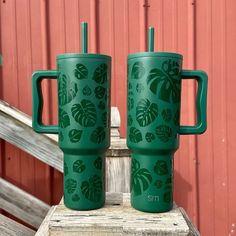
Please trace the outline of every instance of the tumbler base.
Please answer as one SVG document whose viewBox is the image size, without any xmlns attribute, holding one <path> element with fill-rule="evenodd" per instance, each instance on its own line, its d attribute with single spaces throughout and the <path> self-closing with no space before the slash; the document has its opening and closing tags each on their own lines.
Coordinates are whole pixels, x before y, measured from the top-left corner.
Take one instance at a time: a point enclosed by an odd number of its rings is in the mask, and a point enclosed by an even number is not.
<svg viewBox="0 0 236 236">
<path fill-rule="evenodd" d="M 104 206 L 105 202 L 105 154 L 99 155 L 73 155 L 64 153 L 64 202 L 65 206 L 71 209 L 78 210 L 92 210 L 100 208 Z"/>
</svg>

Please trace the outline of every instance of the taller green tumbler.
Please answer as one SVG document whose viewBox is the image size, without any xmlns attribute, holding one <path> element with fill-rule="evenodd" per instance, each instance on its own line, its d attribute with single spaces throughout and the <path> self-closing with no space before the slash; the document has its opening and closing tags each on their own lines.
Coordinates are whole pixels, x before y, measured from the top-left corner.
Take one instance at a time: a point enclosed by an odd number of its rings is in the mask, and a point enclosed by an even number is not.
<svg viewBox="0 0 236 236">
<path fill-rule="evenodd" d="M 105 201 L 105 160 L 104 162 L 105 153 L 110 144 L 110 89 L 111 67 L 111 57 L 106 55 L 85 53 L 77 54 L 62 54 L 57 56 L 57 70 L 37 71 L 32 75 L 33 83 L 33 127 L 36 132 L 45 133 L 59 133 L 59 146 L 64 154 L 64 203 L 68 208 L 80 210 L 87 210 L 99 208 L 103 206 Z M 42 103 L 41 81 L 46 78 L 55 79 L 58 81 L 58 112 L 59 126 L 46 126 L 41 123 Z"/>
<path fill-rule="evenodd" d="M 176 53 L 160 52 L 153 52 L 153 40 L 149 40 L 149 52 L 130 54 L 128 57 L 128 83 L 127 94 L 128 100 L 127 107 L 128 111 L 127 118 L 127 144 L 132 153 L 131 174 L 131 205 L 138 210 L 148 212 L 162 212 L 169 211 L 173 206 L 173 156 L 179 146 L 179 134 L 202 134 L 206 129 L 206 111 L 207 89 L 207 75 L 204 71 L 182 70 L 182 55 Z M 181 83 L 182 79 L 192 79 L 196 79 L 198 83 L 198 93 L 196 102 L 198 119 L 196 126 L 180 126 Z M 149 33 L 153 34 L 152 29 Z M 181 192 L 181 189 L 176 190 Z"/>
</svg>

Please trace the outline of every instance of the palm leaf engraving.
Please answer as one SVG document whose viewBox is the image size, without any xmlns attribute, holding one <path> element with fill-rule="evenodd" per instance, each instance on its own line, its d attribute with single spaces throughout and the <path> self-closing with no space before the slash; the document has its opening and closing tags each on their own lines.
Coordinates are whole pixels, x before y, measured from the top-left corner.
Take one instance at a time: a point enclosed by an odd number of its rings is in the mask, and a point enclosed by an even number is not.
<svg viewBox="0 0 236 236">
<path fill-rule="evenodd" d="M 138 103 L 136 109 L 136 118 L 138 122 L 141 127 L 144 127 L 150 124 L 155 120 L 158 115 L 158 109 L 157 104 L 153 103 L 152 103 L 147 99 L 141 99 Z"/>
<path fill-rule="evenodd" d="M 76 180 L 69 178 L 71 179 L 67 179 L 65 182 L 65 188 L 67 192 L 67 193 L 72 194 L 75 190 L 77 186 L 77 184 Z"/>
<path fill-rule="evenodd" d="M 155 165 L 154 167 L 154 171 L 156 174 L 161 176 L 169 174 L 168 173 L 168 166 L 166 162 L 167 161 L 162 160 L 158 160 Z"/>
<path fill-rule="evenodd" d="M 93 127 L 96 123 L 97 117 L 95 105 L 90 101 L 85 99 L 84 99 L 78 104 L 74 104 L 71 110 L 73 118 L 74 116 L 75 121 L 79 123 L 81 126 L 86 127 Z"/>
<path fill-rule="evenodd" d="M 71 102 L 76 95 L 78 91 L 77 84 L 74 82 L 70 80 L 68 76 L 64 74 L 60 74 L 58 84 L 58 100 L 59 106 L 62 106 L 67 104 Z"/>
<path fill-rule="evenodd" d="M 101 170 L 102 168 L 102 157 L 98 157 L 94 162 L 94 164 L 95 168 Z"/>
<path fill-rule="evenodd" d="M 100 201 L 103 189 L 101 178 L 97 175 L 94 175 L 90 177 L 88 181 L 83 181 L 81 187 L 82 194 L 83 194 L 85 198 L 93 202 L 98 202 Z"/>
<path fill-rule="evenodd" d="M 67 176 L 68 174 L 68 167 L 65 161 L 64 162 L 64 175 Z"/>
<path fill-rule="evenodd" d="M 174 116 L 174 124 L 177 126 L 179 126 L 180 122 L 180 114 L 179 109 L 177 109 Z"/>
<path fill-rule="evenodd" d="M 78 160 L 74 162 L 73 165 L 73 172 L 80 173 L 82 173 L 86 168 L 86 167 L 83 162 L 82 160 Z"/>
<path fill-rule="evenodd" d="M 127 125 L 130 126 L 132 125 L 133 121 L 133 119 L 131 115 L 128 115 L 127 121 Z"/>
<path fill-rule="evenodd" d="M 101 119 L 102 117 L 102 122 L 105 128 L 107 128 L 108 127 L 109 117 L 108 118 L 109 113 L 105 112 L 103 112 L 102 116 Z"/>
<path fill-rule="evenodd" d="M 68 135 L 70 140 L 72 143 L 76 143 L 80 141 L 82 133 L 82 130 L 73 129 L 71 130 L 70 130 Z"/>
<path fill-rule="evenodd" d="M 87 85 L 83 88 L 82 93 L 83 91 L 83 95 L 88 96 L 90 96 L 92 92 L 89 86 Z"/>
<path fill-rule="evenodd" d="M 145 136 L 146 141 L 150 143 L 151 142 L 154 140 L 155 140 L 155 135 L 153 133 L 149 132 L 147 132 Z"/>
<path fill-rule="evenodd" d="M 163 201 L 166 203 L 171 203 L 172 201 L 172 191 L 167 191 L 169 192 L 165 192 L 163 196 Z"/>
<path fill-rule="evenodd" d="M 80 196 L 78 194 L 74 194 L 73 196 L 72 194 L 72 201 L 77 202 L 80 200 Z"/>
<path fill-rule="evenodd" d="M 143 84 L 139 83 L 136 85 L 136 90 L 139 94 L 140 93 L 144 90 L 144 88 Z"/>
<path fill-rule="evenodd" d="M 101 86 L 97 86 L 94 91 L 96 99 L 97 98 L 98 99 L 102 99 L 106 93 L 106 89 L 105 88 Z"/>
<path fill-rule="evenodd" d="M 131 187 L 133 192 L 135 196 L 141 195 L 142 193 L 143 192 L 147 190 L 152 181 L 152 177 L 150 172 L 146 169 L 144 168 L 140 168 L 140 164 L 137 160 L 133 159 L 132 160 L 132 164 L 131 181 Z"/>
<path fill-rule="evenodd" d="M 161 70 L 157 68 L 152 69 L 149 73 L 148 77 L 147 78 L 147 84 L 149 85 L 150 89 L 154 94 L 158 94 L 158 98 L 166 102 L 173 103 L 181 102 L 180 101 L 180 85 L 181 81 L 178 77 L 178 73 L 176 71 L 176 64 L 166 66 L 166 62 L 164 62 L 162 66 L 163 70 Z M 160 87 L 159 93 L 158 91 L 158 87 Z"/>
<path fill-rule="evenodd" d="M 100 101 L 98 105 L 98 107 L 100 110 L 104 110 L 106 105 L 105 104 L 103 101 Z"/>
<path fill-rule="evenodd" d="M 98 83 L 99 84 L 104 84 L 107 80 L 107 64 L 103 63 L 101 64 L 96 68 L 94 72 L 93 77 L 92 79 Z"/>
<path fill-rule="evenodd" d="M 143 65 L 143 62 L 138 62 L 140 61 L 136 62 L 135 62 L 132 68 L 131 73 L 131 78 L 135 79 L 139 79 L 143 77 L 145 73 L 145 69 Z"/>
<path fill-rule="evenodd" d="M 85 79 L 89 78 L 88 77 L 88 71 L 87 67 L 82 64 L 78 63 L 80 64 L 76 64 L 76 69 L 74 70 L 74 74 L 76 78 L 80 80 Z"/>
<path fill-rule="evenodd" d="M 129 112 L 132 108 L 133 110 L 134 104 L 134 99 L 129 96 L 128 99 L 128 110 Z"/>
<path fill-rule="evenodd" d="M 142 141 L 142 133 L 137 128 L 133 127 L 131 127 L 129 131 L 129 136 L 130 142 L 136 143 L 140 143 L 138 142 Z"/>
<path fill-rule="evenodd" d="M 169 140 L 172 136 L 172 131 L 171 127 L 165 125 L 161 125 L 157 127 L 156 128 L 156 134 L 157 136 L 160 140 L 161 141 L 165 143 L 169 141 Z"/>
<path fill-rule="evenodd" d="M 166 122 L 170 122 L 172 118 L 172 114 L 171 110 L 167 108 L 168 109 L 164 109 L 161 114 L 164 121 Z"/>
<path fill-rule="evenodd" d="M 100 126 L 98 127 L 91 133 L 90 140 L 94 143 L 98 144 L 102 143 L 105 140 L 106 134 L 104 129 L 105 128 Z"/>
<path fill-rule="evenodd" d="M 154 184 L 156 187 L 156 188 L 160 189 L 162 187 L 163 183 L 163 181 L 161 180 L 156 180 Z"/>
<path fill-rule="evenodd" d="M 59 108 L 59 124 L 60 128 L 65 128 L 69 126 L 70 124 L 70 119 L 68 114 L 61 108 Z"/>
</svg>

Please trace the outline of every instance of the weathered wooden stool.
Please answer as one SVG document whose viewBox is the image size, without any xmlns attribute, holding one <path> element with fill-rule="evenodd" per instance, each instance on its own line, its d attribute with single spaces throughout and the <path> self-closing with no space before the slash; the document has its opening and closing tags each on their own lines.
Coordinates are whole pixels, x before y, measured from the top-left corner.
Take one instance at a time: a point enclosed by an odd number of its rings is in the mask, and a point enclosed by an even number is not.
<svg viewBox="0 0 236 236">
<path fill-rule="evenodd" d="M 38 236 L 46 235 L 55 236 L 77 236 L 98 235 L 100 236 L 121 235 L 182 235 L 180 236 L 189 235 L 199 235 L 199 233 L 192 224 L 185 212 L 182 208 L 176 207 L 168 213 L 157 213 L 159 214 L 141 212 L 134 209 L 130 206 L 130 194 L 124 193 L 107 193 L 106 198 L 106 205 L 101 209 L 89 211 L 76 211 L 68 209 L 64 205 L 62 200 L 58 206 L 51 207 L 51 210 L 36 234 Z"/>
</svg>

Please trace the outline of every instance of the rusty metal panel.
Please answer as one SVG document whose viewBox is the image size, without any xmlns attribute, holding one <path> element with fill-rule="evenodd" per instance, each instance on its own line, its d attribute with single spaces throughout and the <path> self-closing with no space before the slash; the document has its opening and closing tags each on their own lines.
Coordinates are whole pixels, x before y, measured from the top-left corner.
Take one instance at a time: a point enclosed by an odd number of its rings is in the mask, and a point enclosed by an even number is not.
<svg viewBox="0 0 236 236">
<path fill-rule="evenodd" d="M 202 235 L 233 235 L 236 225 L 236 215 L 235 190 L 236 174 L 234 170 L 236 147 L 233 142 L 236 138 L 235 132 L 236 122 L 236 111 L 235 106 L 236 100 L 234 75 L 231 71 L 234 66 L 234 62 L 236 34 L 236 2 L 231 0 L 103 0 L 33 0 L 5 0 L 0 2 L 1 17 L 0 52 L 3 57 L 0 86 L 0 97 L 30 115 L 31 111 L 31 72 L 38 69 L 55 69 L 57 53 L 80 52 L 80 22 L 89 21 L 89 51 L 111 55 L 113 59 L 112 66 L 112 106 L 118 106 L 121 114 L 121 135 L 125 137 L 126 127 L 126 64 L 127 54 L 146 50 L 147 45 L 146 32 L 150 24 L 156 28 L 155 47 L 156 51 L 174 51 L 184 54 L 184 69 L 202 69 L 208 72 L 209 76 L 208 117 L 208 129 L 206 134 L 197 137 L 193 136 L 182 136 L 180 147 L 175 156 L 175 201 L 186 209 L 193 220 L 199 227 Z M 1 162 L 0 173 L 9 180 L 48 203 L 57 202 L 62 194 L 62 174 L 43 164 L 11 145 L 1 141 Z M 183 82 L 181 110 L 181 123 L 186 125 L 195 123 L 195 97 L 196 85 L 194 81 Z M 49 123 L 57 123 L 57 99 L 56 84 L 51 82 L 44 82 L 43 86 L 44 100 L 44 122 Z"/>
</svg>

